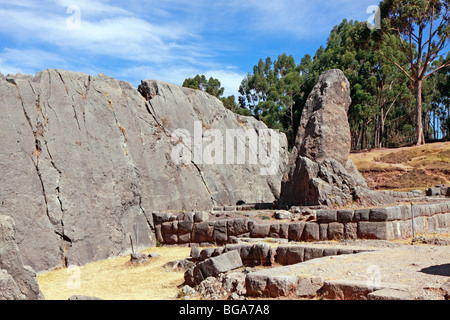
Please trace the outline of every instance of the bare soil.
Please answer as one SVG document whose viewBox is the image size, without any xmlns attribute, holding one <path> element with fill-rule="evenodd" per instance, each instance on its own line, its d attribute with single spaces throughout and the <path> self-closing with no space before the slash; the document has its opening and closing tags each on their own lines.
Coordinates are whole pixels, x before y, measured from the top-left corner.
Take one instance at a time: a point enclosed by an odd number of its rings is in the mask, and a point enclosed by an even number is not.
<svg viewBox="0 0 450 320">
<path fill-rule="evenodd" d="M 406 147 L 395 149 L 376 149 L 368 151 L 353 153 L 350 156 L 358 169 L 366 179 L 369 187 L 375 190 L 405 190 L 417 189 L 424 190 L 437 185 L 450 183 L 450 142 L 444 142 L 442 143 L 436 143 L 415 147 Z"/>
</svg>

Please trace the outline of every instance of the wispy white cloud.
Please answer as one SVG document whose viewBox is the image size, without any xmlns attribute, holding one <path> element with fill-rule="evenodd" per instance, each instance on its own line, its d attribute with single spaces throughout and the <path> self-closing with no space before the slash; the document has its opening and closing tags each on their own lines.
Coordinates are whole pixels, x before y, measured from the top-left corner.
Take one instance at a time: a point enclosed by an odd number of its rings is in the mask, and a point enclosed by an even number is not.
<svg viewBox="0 0 450 320">
<path fill-rule="evenodd" d="M 219 79 L 223 88 L 225 89 L 224 96 L 235 95 L 236 99 L 239 94 L 239 87 L 246 74 L 235 71 L 234 66 L 230 69 L 215 69 L 214 66 L 207 66 L 201 67 L 183 64 L 175 64 L 163 67 L 147 65 L 143 66 L 137 66 L 130 68 L 125 68 L 117 71 L 115 75 L 116 76 L 123 79 L 128 79 L 134 85 L 138 85 L 142 79 L 155 80 L 161 80 L 179 85 L 182 85 L 186 78 L 192 78 L 199 74 L 204 74 L 207 78 L 211 77 Z"/>
<path fill-rule="evenodd" d="M 378 4 L 379 0 L 362 0 L 358 1 L 350 0 L 332 0 L 322 1 L 300 0 L 280 0 L 276 1 L 268 0 L 229 0 L 219 4 L 225 20 L 227 16 L 241 16 L 244 27 L 258 33 L 275 34 L 281 37 L 286 36 L 292 38 L 305 39 L 320 36 L 327 35 L 333 26 L 339 23 L 344 19 L 359 19 L 366 20 L 368 17 L 366 9 L 369 5 Z"/>
<path fill-rule="evenodd" d="M 15 30 L 14 37 L 20 41 L 42 42 L 43 44 L 100 56 L 108 56 L 130 60 L 138 60 L 159 61 L 165 59 L 170 59 L 172 52 L 184 49 L 184 45 L 192 49 L 193 45 L 184 41 L 192 36 L 187 28 L 177 23 L 167 24 L 154 24 L 133 15 L 133 13 L 119 7 L 105 4 L 104 1 L 80 1 L 81 21 L 79 29 L 69 29 L 66 23 L 69 17 L 63 4 L 73 2 L 65 0 L 56 0 L 59 5 L 50 10 L 33 7 L 27 10 L 13 6 L 1 7 L 0 12 L 0 20 L 3 26 L 0 30 L 6 33 L 10 30 Z"/>
<path fill-rule="evenodd" d="M 137 84 L 140 79 L 151 78 L 181 84 L 185 78 L 201 74 L 218 78 L 226 89 L 226 94 L 237 94 L 239 84 L 251 67 L 243 70 L 239 57 L 256 50 L 262 50 L 261 46 L 270 47 L 272 40 L 289 39 L 298 43 L 306 39 L 327 36 L 331 28 L 345 18 L 353 19 L 367 16 L 366 7 L 376 1 L 364 0 L 356 2 L 352 0 L 329 1 L 285 0 L 274 1 L 264 0 L 233 0 L 221 1 L 199 0 L 131 0 L 126 2 L 113 0 L 53 0 L 33 1 L 0 0 L 0 72 L 25 72 L 32 73 L 48 67 L 55 67 L 94 72 L 99 71 Z M 79 29 L 68 29 L 67 20 L 72 14 L 66 11 L 69 6 L 77 6 L 80 10 L 81 25 Z M 259 48 L 248 45 L 257 38 Z"/>
</svg>

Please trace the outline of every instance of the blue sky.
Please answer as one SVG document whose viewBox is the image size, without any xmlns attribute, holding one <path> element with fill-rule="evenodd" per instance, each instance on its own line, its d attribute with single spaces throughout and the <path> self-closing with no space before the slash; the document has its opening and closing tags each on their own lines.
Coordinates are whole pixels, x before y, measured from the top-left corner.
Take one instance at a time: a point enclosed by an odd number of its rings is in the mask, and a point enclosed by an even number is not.
<svg viewBox="0 0 450 320">
<path fill-rule="evenodd" d="M 101 73 L 138 85 L 142 79 L 156 79 L 181 85 L 185 78 L 201 74 L 218 78 L 226 90 L 224 95 L 237 94 L 240 82 L 259 60 L 271 56 L 274 60 L 282 53 L 292 54 L 298 63 L 305 53 L 313 55 L 320 45 L 324 45 L 331 29 L 344 19 L 366 21 L 372 15 L 366 11 L 369 6 L 378 4 L 379 0 L 333 0 L 323 1 L 301 0 L 190 0 L 136 0 L 126 1 L 104 0 L 0 0 L 0 72 L 4 74 L 13 73 L 33 74 L 47 68 L 57 68 L 88 73 L 94 75 Z"/>
</svg>

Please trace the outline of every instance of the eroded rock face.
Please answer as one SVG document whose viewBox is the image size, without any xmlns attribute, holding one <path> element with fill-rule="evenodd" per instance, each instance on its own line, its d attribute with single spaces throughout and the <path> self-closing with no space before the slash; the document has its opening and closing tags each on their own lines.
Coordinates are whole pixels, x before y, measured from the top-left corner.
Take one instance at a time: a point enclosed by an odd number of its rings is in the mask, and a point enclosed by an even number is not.
<svg viewBox="0 0 450 320">
<path fill-rule="evenodd" d="M 309 96 L 302 115 L 295 146 L 299 156 L 306 157 L 316 162 L 322 162 L 327 159 L 333 159 L 345 166 L 347 162 L 349 153 L 351 148 L 351 137 L 347 114 L 351 103 L 350 90 L 350 84 L 344 75 L 340 70 L 331 70 L 321 75 L 317 84 L 314 88 Z"/>
<path fill-rule="evenodd" d="M 17 230 L 16 238 L 25 263 L 40 271 L 63 265 L 81 264 L 114 256 L 131 251 L 132 246 L 148 247 L 155 244 L 152 212 L 160 210 L 209 210 L 215 205 L 235 204 L 239 200 L 247 202 L 272 202 L 279 196 L 282 170 L 287 163 L 287 138 L 282 135 L 280 140 L 279 161 L 272 176 L 260 175 L 261 165 L 211 165 L 191 163 L 175 164 L 172 158 L 172 151 L 177 144 L 172 139 L 172 132 L 178 128 L 191 130 L 195 123 L 203 123 L 204 127 L 219 130 L 246 128 L 261 133 L 268 127 L 254 119 L 238 116 L 225 109 L 218 100 L 202 92 L 156 81 L 145 81 L 139 91 L 128 83 L 101 74 L 95 77 L 80 73 L 57 70 L 44 70 L 35 76 L 13 75 L 0 77 L 0 174 L 0 213 L 14 218 Z"/>
<path fill-rule="evenodd" d="M 341 206 L 351 204 L 353 200 L 363 203 L 375 203 L 384 202 L 385 198 L 367 189 L 367 185 L 365 180 L 348 157 L 351 149 L 351 137 L 347 114 L 351 103 L 350 90 L 350 84 L 341 70 L 329 70 L 320 76 L 319 80 L 309 96 L 303 112 L 295 145 L 290 156 L 288 169 L 283 177 L 280 202 L 289 205 L 316 205 Z"/>
<path fill-rule="evenodd" d="M 20 252 L 15 240 L 15 229 L 14 220 L 8 216 L 0 216 L 0 300 L 25 300 L 23 299 L 35 300 L 44 298 L 40 290 L 36 280 L 36 274 L 30 267 L 24 266 Z"/>
</svg>

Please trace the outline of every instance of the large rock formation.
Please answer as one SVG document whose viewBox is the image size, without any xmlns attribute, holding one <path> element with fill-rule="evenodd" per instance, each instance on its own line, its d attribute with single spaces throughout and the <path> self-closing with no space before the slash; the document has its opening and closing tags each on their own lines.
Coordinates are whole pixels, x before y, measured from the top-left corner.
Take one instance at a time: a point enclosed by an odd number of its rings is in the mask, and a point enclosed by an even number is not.
<svg viewBox="0 0 450 320">
<path fill-rule="evenodd" d="M 42 299 L 44 298 L 38 286 L 36 279 L 36 275 L 34 271 L 31 267 L 25 266 L 23 264 L 22 258 L 15 240 L 15 229 L 14 220 L 8 216 L 0 216 L 0 300 L 22 300 L 27 299 L 31 300 Z"/>
<path fill-rule="evenodd" d="M 350 204 L 354 201 L 365 203 L 377 203 L 386 201 L 382 196 L 367 189 L 367 185 L 365 180 L 348 157 L 351 147 L 351 137 L 347 114 L 351 103 L 350 84 L 341 70 L 329 70 L 321 75 L 318 82 L 309 96 L 302 115 L 295 145 L 290 156 L 288 168 L 283 178 L 280 202 L 289 205 L 315 205 L 342 206 Z"/>
<path fill-rule="evenodd" d="M 251 118 L 237 116 L 224 108 L 217 99 L 202 92 L 156 81 L 143 81 L 139 91 L 128 83 L 102 75 L 94 76 L 60 70 L 45 70 L 33 76 L 19 75 L 0 76 L 0 180 L 0 214 L 14 217 L 17 230 L 16 238 L 25 263 L 39 271 L 62 265 L 81 264 L 127 252 L 131 249 L 131 242 L 138 236 L 139 246 L 155 245 L 152 216 L 153 210 L 205 210 L 217 205 L 235 204 L 239 200 L 247 202 L 272 202 L 279 196 L 282 172 L 288 159 L 286 138 L 280 134 L 280 148 L 275 150 L 271 159 L 253 164 L 221 164 L 201 160 L 193 148 L 203 148 L 203 156 L 211 151 L 212 158 L 221 154 L 219 148 L 211 148 L 211 136 L 217 137 L 231 130 L 244 145 L 227 148 L 242 151 L 246 147 L 251 154 L 269 154 L 270 137 L 276 137 L 264 124 Z M 178 129 L 190 132 L 194 138 L 200 126 L 200 143 L 190 143 L 173 134 Z M 182 156 L 189 161 L 177 162 L 175 150 L 180 147 L 180 139 L 195 157 Z M 248 142 L 245 138 L 246 132 L 255 132 L 260 144 Z"/>
</svg>

